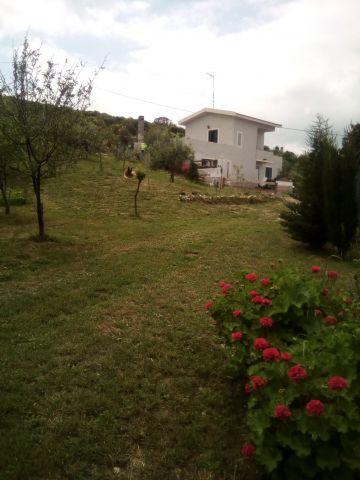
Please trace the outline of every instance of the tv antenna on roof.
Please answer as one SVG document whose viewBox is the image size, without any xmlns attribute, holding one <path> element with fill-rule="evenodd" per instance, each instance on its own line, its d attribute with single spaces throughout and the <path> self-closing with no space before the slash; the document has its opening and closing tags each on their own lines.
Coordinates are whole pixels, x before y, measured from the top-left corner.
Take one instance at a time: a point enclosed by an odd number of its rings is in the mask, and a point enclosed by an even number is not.
<svg viewBox="0 0 360 480">
<path fill-rule="evenodd" d="M 214 110 L 214 85 L 215 73 L 213 72 L 207 72 L 206 74 L 211 78 L 212 78 L 213 93 L 212 94 L 212 104 Z"/>
</svg>

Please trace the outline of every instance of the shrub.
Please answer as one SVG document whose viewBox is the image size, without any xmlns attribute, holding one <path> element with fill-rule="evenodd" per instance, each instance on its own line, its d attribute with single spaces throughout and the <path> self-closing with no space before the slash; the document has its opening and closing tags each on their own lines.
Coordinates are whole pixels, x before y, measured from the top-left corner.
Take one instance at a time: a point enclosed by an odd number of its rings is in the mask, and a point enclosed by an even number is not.
<svg viewBox="0 0 360 480">
<path fill-rule="evenodd" d="M 16 189 L 12 188 L 14 189 L 9 189 L 8 196 L 9 204 L 12 205 L 23 205 L 27 203 L 27 200 L 23 191 L 19 189 Z M 2 197 L 0 197 L 0 206 L 4 206 L 4 201 Z"/>
<path fill-rule="evenodd" d="M 360 304 L 358 296 L 338 289 L 338 272 L 322 272 L 318 266 L 313 266 L 306 275 L 291 269 L 284 269 L 267 278 L 260 278 L 254 273 L 246 274 L 238 284 L 233 285 L 220 281 L 220 298 L 207 304 L 207 309 L 214 319 L 218 333 L 229 347 L 232 367 L 237 378 L 244 386 L 244 399 L 247 404 L 246 422 L 248 429 L 247 445 L 252 445 L 251 449 L 246 448 L 245 457 L 252 456 L 264 469 L 269 479 L 337 478 L 340 474 L 343 478 L 360 478 L 360 461 L 358 455 L 358 446 L 360 442 L 360 373 L 360 327 L 359 320 Z"/>
</svg>

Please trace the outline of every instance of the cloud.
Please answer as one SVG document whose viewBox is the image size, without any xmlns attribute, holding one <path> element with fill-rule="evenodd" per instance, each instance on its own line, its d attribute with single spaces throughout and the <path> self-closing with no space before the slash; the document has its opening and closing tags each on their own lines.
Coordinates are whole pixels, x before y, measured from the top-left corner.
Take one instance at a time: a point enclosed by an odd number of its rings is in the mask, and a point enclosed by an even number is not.
<svg viewBox="0 0 360 480">
<path fill-rule="evenodd" d="M 108 53 L 107 70 L 99 76 L 93 100 L 93 107 L 113 114 L 133 116 L 144 114 L 150 120 L 163 114 L 176 121 L 187 113 L 131 99 L 127 96 L 140 98 L 190 111 L 194 111 L 212 104 L 212 82 L 205 72 L 215 72 L 215 106 L 266 119 L 291 127 L 300 128 L 307 127 L 318 112 L 329 118 L 339 133 L 351 121 L 359 121 L 360 103 L 360 39 L 357 22 L 360 17 L 360 1 L 347 0 L 346 4 L 339 4 L 338 0 L 243 0 L 179 0 L 171 2 L 163 0 L 132 1 L 58 0 L 10 1 L 0 0 L 2 9 L 0 24 L 0 51 L 5 55 L 8 47 L 29 29 L 34 37 L 43 39 L 49 51 L 88 61 L 90 65 L 97 65 Z M 295 145 L 298 150 L 305 145 L 303 133 L 283 130 L 268 136 L 268 143 Z M 119 93 L 125 96 L 105 93 L 103 89 Z"/>
</svg>

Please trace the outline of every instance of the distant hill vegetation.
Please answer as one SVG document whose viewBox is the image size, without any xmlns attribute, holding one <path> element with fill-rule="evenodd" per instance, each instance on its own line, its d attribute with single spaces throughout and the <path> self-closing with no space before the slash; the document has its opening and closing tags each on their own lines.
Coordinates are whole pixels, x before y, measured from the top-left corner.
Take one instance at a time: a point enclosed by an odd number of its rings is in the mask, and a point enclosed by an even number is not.
<svg viewBox="0 0 360 480">
<path fill-rule="evenodd" d="M 84 114 L 101 128 L 104 127 L 110 131 L 114 141 L 118 144 L 124 146 L 128 146 L 133 144 L 137 141 L 138 127 L 138 119 L 136 118 L 119 116 L 115 116 L 97 111 L 86 111 Z M 156 118 L 153 122 L 144 121 L 144 127 L 146 133 L 153 124 L 161 125 L 165 128 L 169 129 L 172 133 L 184 136 L 185 132 L 184 128 L 177 126 L 165 117 L 159 117 L 159 118 L 168 120 L 165 122 L 158 122 Z"/>
</svg>

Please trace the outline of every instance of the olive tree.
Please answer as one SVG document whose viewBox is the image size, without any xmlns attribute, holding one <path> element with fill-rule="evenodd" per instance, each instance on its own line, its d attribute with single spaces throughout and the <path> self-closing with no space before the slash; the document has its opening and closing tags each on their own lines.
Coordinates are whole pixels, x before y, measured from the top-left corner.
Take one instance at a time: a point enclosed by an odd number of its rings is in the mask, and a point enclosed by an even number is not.
<svg viewBox="0 0 360 480">
<path fill-rule="evenodd" d="M 46 240 L 42 191 L 43 179 L 57 174 L 77 159 L 82 147 L 80 139 L 82 113 L 89 105 L 94 77 L 82 83 L 81 79 L 83 64 L 70 64 L 67 60 L 61 67 L 51 59 L 43 62 L 40 48 L 31 48 L 26 36 L 20 48 L 14 50 L 12 62 L 12 74 L 9 79 L 0 71 L 0 110 L 2 133 L 16 149 L 16 169 L 30 178 L 36 200 L 36 207 L 39 235 L 40 240 Z"/>
</svg>

